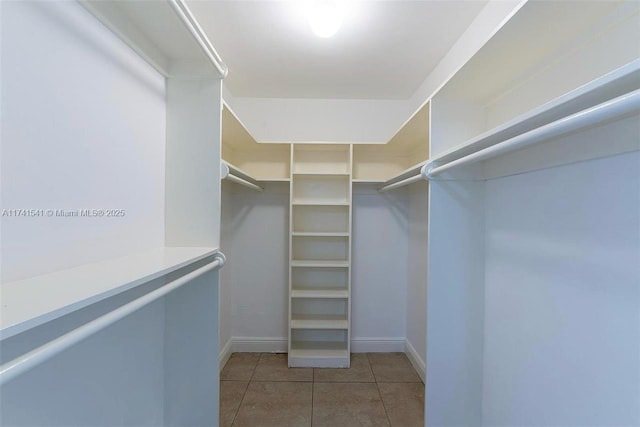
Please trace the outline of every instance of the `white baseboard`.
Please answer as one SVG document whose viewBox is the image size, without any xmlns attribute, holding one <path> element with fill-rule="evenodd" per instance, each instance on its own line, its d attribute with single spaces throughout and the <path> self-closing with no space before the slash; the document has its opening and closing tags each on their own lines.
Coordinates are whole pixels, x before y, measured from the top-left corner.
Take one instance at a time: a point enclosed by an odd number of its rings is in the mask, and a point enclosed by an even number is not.
<svg viewBox="0 0 640 427">
<path fill-rule="evenodd" d="M 421 358 L 419 354 L 410 342 L 407 339 L 404 344 L 404 351 L 407 356 L 415 369 L 418 373 L 424 384 L 426 380 L 426 376 L 425 374 L 426 370 L 426 366 L 425 361 Z"/>
<path fill-rule="evenodd" d="M 232 346 L 233 352 L 254 352 L 277 353 L 283 353 L 288 351 L 288 343 L 287 338 L 273 337 L 232 337 L 233 344 Z"/>
<path fill-rule="evenodd" d="M 390 337 L 369 337 L 365 338 L 355 338 L 351 340 L 351 352 L 355 353 L 376 352 L 403 352 L 405 340 L 404 338 Z"/>
<path fill-rule="evenodd" d="M 263 352 L 280 353 L 287 352 L 288 348 L 287 339 L 278 337 L 232 337 L 233 343 L 231 347 L 233 352 Z M 405 352 L 405 338 L 391 337 L 372 337 L 370 338 L 356 338 L 351 341 L 351 351 L 355 353 L 372 352 Z"/>
<path fill-rule="evenodd" d="M 232 348 L 233 338 L 230 338 L 222 348 L 220 351 L 219 356 L 219 360 L 220 364 L 219 368 L 221 372 L 230 357 L 232 353 Z"/>
</svg>

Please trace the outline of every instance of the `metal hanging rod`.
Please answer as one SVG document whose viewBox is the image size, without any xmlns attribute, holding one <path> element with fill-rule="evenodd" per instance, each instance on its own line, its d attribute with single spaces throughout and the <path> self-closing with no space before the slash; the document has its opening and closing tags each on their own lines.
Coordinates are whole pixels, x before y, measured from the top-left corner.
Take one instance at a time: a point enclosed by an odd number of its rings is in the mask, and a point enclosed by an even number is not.
<svg viewBox="0 0 640 427">
<path fill-rule="evenodd" d="M 168 294 L 207 272 L 218 269 L 225 264 L 226 258 L 223 253 L 217 252 L 214 256 L 214 260 L 208 264 L 193 271 L 159 288 L 73 330 L 39 347 L 0 366 L 0 387 L 8 382 L 89 337 Z"/>
<path fill-rule="evenodd" d="M 175 12 L 192 35 L 201 48 L 217 70 L 222 78 L 225 78 L 228 74 L 228 69 L 197 21 L 183 0 L 168 0 Z"/>
<path fill-rule="evenodd" d="M 378 192 L 384 192 L 400 187 L 414 183 L 425 179 L 421 173 L 417 174 L 419 175 L 415 175 L 397 182 L 390 184 L 389 184 L 378 189 Z"/>
<path fill-rule="evenodd" d="M 261 192 L 265 189 L 258 184 L 258 182 L 248 175 L 236 167 L 232 165 L 225 161 L 221 161 L 221 179 L 226 179 L 239 184 L 255 190 Z"/>
<path fill-rule="evenodd" d="M 542 126 L 506 140 L 489 147 L 442 165 L 437 165 L 437 160 L 422 167 L 421 175 L 426 179 L 431 179 L 440 174 L 453 168 L 471 164 L 540 142 L 556 137 L 587 127 L 593 126 L 640 110 L 640 89 L 629 93 Z"/>
<path fill-rule="evenodd" d="M 425 163 L 421 163 L 401 173 L 385 182 L 382 187 L 378 188 L 378 192 L 384 192 L 420 181 L 421 180 L 425 179 L 421 173 L 422 168 Z"/>
</svg>

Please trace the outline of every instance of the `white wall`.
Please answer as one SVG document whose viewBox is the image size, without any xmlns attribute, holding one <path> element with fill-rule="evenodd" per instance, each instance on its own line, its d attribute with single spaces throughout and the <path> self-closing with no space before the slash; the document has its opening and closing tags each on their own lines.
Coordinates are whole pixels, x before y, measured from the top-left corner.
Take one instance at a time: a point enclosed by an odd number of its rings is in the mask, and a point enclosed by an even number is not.
<svg viewBox="0 0 640 427">
<path fill-rule="evenodd" d="M 484 288 L 484 217 L 484 182 L 446 181 L 433 180 L 429 184 L 429 205 L 427 309 L 426 400 L 426 426 L 481 426 L 482 407 Z"/>
<path fill-rule="evenodd" d="M 61 217 L 2 217 L 2 281 L 12 281 L 160 246 L 164 244 L 165 87 L 166 80 L 75 2 L 2 2 L 2 85 L 1 104 L 2 126 L 1 209 L 123 209 L 126 216 L 117 218 Z"/>
<path fill-rule="evenodd" d="M 406 336 L 407 264 L 408 250 L 408 197 L 403 189 L 379 194 L 374 187 L 354 184 L 353 204 L 352 289 L 352 351 L 404 351 L 404 343 Z"/>
<path fill-rule="evenodd" d="M 640 307 L 640 153 L 628 154 L 489 181 L 486 186 L 486 273 L 483 402 L 483 424 L 495 426 L 528 425 L 640 425 L 640 324 L 638 316 Z"/>
<path fill-rule="evenodd" d="M 232 283 L 225 286 L 231 287 L 232 297 L 232 328 L 234 340 L 234 351 L 286 351 L 288 311 L 289 201 L 289 183 L 272 183 L 265 185 L 265 191 L 261 193 L 236 185 L 231 197 L 233 206 L 232 219 L 222 226 L 231 228 L 232 243 L 227 265 L 232 271 Z"/>
<path fill-rule="evenodd" d="M 407 187 L 408 197 L 408 240 L 407 275 L 406 326 L 406 351 L 424 381 L 426 357 L 427 283 L 427 256 L 428 204 L 428 183 L 420 182 Z"/>
</svg>

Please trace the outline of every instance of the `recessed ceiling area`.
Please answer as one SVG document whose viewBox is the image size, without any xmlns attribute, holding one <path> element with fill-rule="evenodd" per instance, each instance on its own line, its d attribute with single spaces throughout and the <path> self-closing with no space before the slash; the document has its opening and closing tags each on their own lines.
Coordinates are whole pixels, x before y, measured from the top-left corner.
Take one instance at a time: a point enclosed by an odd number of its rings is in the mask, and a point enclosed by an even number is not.
<svg viewBox="0 0 640 427">
<path fill-rule="evenodd" d="M 345 2 L 346 13 L 341 27 L 332 38 L 319 38 L 311 31 L 306 14 L 308 4 L 303 1 L 188 1 L 188 5 L 230 70 L 225 84 L 234 97 L 269 98 L 358 99 L 400 100 L 410 98 L 440 60 L 449 50 L 486 4 L 487 0 L 449 0 L 445 1 L 371 1 Z"/>
</svg>

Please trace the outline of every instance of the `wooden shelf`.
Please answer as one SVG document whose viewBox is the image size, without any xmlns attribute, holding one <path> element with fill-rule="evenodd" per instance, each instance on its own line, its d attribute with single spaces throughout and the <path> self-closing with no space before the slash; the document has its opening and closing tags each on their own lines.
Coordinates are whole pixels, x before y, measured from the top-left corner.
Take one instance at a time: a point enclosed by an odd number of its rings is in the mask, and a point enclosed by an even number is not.
<svg viewBox="0 0 640 427">
<path fill-rule="evenodd" d="M 311 200 L 307 201 L 294 201 L 291 205 L 298 206 L 348 206 L 351 204 L 348 202 L 338 202 L 330 201 L 314 200 Z"/>
<path fill-rule="evenodd" d="M 331 267 L 348 268 L 349 266 L 349 261 L 345 260 L 291 260 L 291 267 L 324 267 L 331 268 Z"/>
<path fill-rule="evenodd" d="M 496 144 L 497 143 L 583 110 L 621 95 L 635 89 L 640 78 L 640 59 L 634 61 L 561 96 L 514 118 L 505 123 L 466 141 L 432 159 L 435 162 L 448 162 Z"/>
<path fill-rule="evenodd" d="M 331 367 L 340 368 L 349 366 L 350 356 L 347 342 L 321 342 L 315 341 L 311 342 L 303 341 L 293 341 L 291 344 L 291 349 L 289 353 L 289 364 L 293 367 L 303 366 L 322 367 Z"/>
<path fill-rule="evenodd" d="M 385 180 L 381 179 L 352 179 L 352 183 L 357 184 L 381 184 L 385 182 Z"/>
<path fill-rule="evenodd" d="M 138 2 L 122 2 L 81 0 L 80 4 L 84 7 L 116 35 L 165 77 L 186 76 L 219 75 L 220 71 L 213 67 L 209 58 L 189 30 L 172 9 L 170 1 Z M 207 39 L 204 43 L 211 43 Z"/>
<path fill-rule="evenodd" d="M 319 177 L 328 176 L 342 176 L 347 177 L 351 175 L 348 173 L 335 173 L 328 171 L 315 171 L 313 172 L 293 172 L 292 175 L 305 176 L 321 176 Z"/>
<path fill-rule="evenodd" d="M 291 298 L 326 299 L 335 299 L 348 298 L 349 294 L 348 289 L 339 288 L 317 289 L 296 289 L 294 288 L 291 292 Z"/>
<path fill-rule="evenodd" d="M 343 342 L 322 342 L 294 341 L 291 345 L 291 350 L 290 357 L 299 358 L 349 358 L 349 353 L 347 349 L 347 343 Z"/>
<path fill-rule="evenodd" d="M 163 247 L 116 259 L 83 265 L 75 268 L 23 280 L 5 283 L 0 286 L 1 294 L 0 339 L 7 338 L 115 295 L 126 291 L 213 255 L 217 249 L 211 248 Z"/>
<path fill-rule="evenodd" d="M 346 232 L 294 232 L 293 231 L 292 236 L 297 237 L 349 237 L 350 233 Z"/>
<path fill-rule="evenodd" d="M 343 315 L 299 315 L 293 314 L 291 321 L 291 328 L 294 329 L 348 329 L 349 325 L 348 319 Z"/>
</svg>

